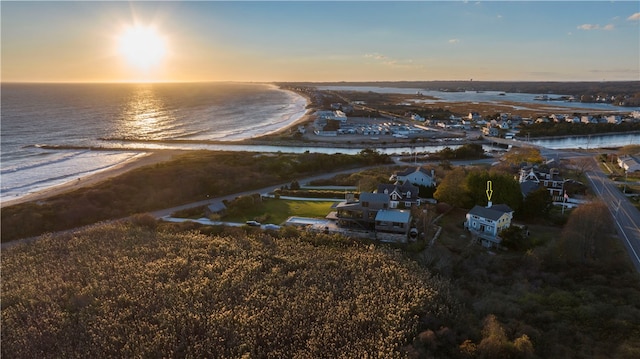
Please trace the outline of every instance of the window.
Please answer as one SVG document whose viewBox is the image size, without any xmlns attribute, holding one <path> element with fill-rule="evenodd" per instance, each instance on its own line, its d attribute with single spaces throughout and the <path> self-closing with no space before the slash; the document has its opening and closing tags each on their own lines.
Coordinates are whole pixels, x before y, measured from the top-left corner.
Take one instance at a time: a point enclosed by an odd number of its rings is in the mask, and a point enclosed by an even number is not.
<svg viewBox="0 0 640 359">
<path fill-rule="evenodd" d="M 362 207 L 369 207 L 369 202 L 367 201 L 363 201 L 362 203 Z"/>
</svg>

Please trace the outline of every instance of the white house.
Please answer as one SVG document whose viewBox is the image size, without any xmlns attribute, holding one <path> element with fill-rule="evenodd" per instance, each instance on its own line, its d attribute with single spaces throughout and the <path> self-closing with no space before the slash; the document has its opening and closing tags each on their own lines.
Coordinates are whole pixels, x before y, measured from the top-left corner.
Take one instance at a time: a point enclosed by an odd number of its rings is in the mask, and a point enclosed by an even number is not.
<svg viewBox="0 0 640 359">
<path fill-rule="evenodd" d="M 419 188 L 413 185 L 408 180 L 402 183 L 398 182 L 394 184 L 378 184 L 376 193 L 381 193 L 388 194 L 390 198 L 389 203 L 389 208 L 396 208 L 401 207 L 410 208 L 414 204 L 419 206 L 421 203 L 419 196 Z"/>
<path fill-rule="evenodd" d="M 416 121 L 423 122 L 425 121 L 425 118 L 419 115 L 414 113 L 414 114 L 411 115 L 411 119 Z"/>
<path fill-rule="evenodd" d="M 508 206 L 504 204 L 493 205 L 490 201 L 487 207 L 477 206 L 473 207 L 466 215 L 466 220 L 464 225 L 473 235 L 477 237 L 484 247 L 491 247 L 498 246 L 502 241 L 498 234 L 510 226 L 514 211 Z"/>
<path fill-rule="evenodd" d="M 407 181 L 412 184 L 417 186 L 421 186 L 432 187 L 436 185 L 435 174 L 433 170 L 430 171 L 424 168 L 420 167 L 416 167 L 415 169 L 409 168 L 403 171 L 393 174 L 390 178 L 391 181 L 397 181 L 401 183 L 405 183 Z"/>
<path fill-rule="evenodd" d="M 564 178 L 560 176 L 559 170 L 556 168 L 543 169 L 536 166 L 525 166 L 520 169 L 519 180 L 523 196 L 527 195 L 538 187 L 543 186 L 548 190 L 551 196 L 554 201 L 563 201 L 564 182 Z M 532 182 L 535 186 L 531 184 Z"/>
<path fill-rule="evenodd" d="M 626 155 L 628 156 L 622 156 L 618 157 L 618 165 L 627 172 L 635 172 L 640 171 L 640 162 L 634 157 L 630 156 Z"/>
<path fill-rule="evenodd" d="M 610 115 L 605 117 L 608 123 L 615 124 L 620 124 L 622 121 L 622 119 L 620 115 Z"/>
<path fill-rule="evenodd" d="M 487 126 L 482 128 L 482 132 L 484 136 L 495 137 L 497 137 L 499 134 L 499 130 L 495 127 L 491 127 Z"/>
<path fill-rule="evenodd" d="M 343 123 L 347 121 L 347 117 L 345 113 L 344 112 L 340 110 L 336 110 L 333 114 L 333 118 L 332 119 L 339 121 Z"/>
<path fill-rule="evenodd" d="M 339 122 L 345 123 L 348 119 L 346 115 L 343 111 L 337 110 L 333 111 L 318 111 L 314 114 L 320 119 L 330 120 L 328 119 L 334 120 L 341 121 Z"/>
<path fill-rule="evenodd" d="M 471 120 L 477 121 L 482 119 L 482 117 L 479 113 L 475 112 L 470 112 L 467 117 Z"/>
</svg>

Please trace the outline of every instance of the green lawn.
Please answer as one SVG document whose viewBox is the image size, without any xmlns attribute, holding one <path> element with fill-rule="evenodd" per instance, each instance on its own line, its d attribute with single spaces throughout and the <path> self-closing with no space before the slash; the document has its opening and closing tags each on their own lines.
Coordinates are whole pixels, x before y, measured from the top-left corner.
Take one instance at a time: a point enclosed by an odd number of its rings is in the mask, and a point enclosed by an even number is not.
<svg viewBox="0 0 640 359">
<path fill-rule="evenodd" d="M 272 199 L 265 199 L 262 203 L 239 215 L 233 216 L 225 216 L 222 220 L 233 222 L 243 222 L 249 220 L 256 220 L 263 223 L 273 223 L 278 224 L 283 223 L 289 216 L 295 216 L 319 218 L 323 218 L 331 211 L 331 207 L 334 202 L 322 201 L 323 202 L 311 201 L 299 201 Z"/>
</svg>

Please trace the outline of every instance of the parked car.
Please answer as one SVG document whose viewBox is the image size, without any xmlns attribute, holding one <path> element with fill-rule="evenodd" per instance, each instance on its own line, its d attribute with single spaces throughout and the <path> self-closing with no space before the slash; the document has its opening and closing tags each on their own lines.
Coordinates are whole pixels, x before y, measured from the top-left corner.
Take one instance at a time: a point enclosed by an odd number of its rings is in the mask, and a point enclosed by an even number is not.
<svg viewBox="0 0 640 359">
<path fill-rule="evenodd" d="M 246 225 L 253 226 L 261 226 L 261 223 L 258 222 L 254 220 L 248 220 L 250 221 L 246 221 Z"/>
<path fill-rule="evenodd" d="M 264 227 L 264 229 L 269 230 L 279 230 L 281 227 L 279 225 L 273 224 L 265 224 Z"/>
</svg>

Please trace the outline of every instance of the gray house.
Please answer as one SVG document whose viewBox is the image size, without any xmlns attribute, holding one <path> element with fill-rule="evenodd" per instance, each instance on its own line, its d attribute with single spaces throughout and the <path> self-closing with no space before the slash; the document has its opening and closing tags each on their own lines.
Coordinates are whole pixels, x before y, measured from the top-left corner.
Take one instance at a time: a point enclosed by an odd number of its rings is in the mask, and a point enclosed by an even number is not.
<svg viewBox="0 0 640 359">
<path fill-rule="evenodd" d="M 407 237 L 409 230 L 409 226 L 411 219 L 411 215 L 409 210 L 379 210 L 375 219 L 375 228 L 377 232 L 383 232 L 397 234 L 401 234 Z"/>
<path fill-rule="evenodd" d="M 389 209 L 389 195 L 384 193 L 361 193 L 357 202 L 352 194 L 348 195 L 346 201 L 340 203 L 335 206 L 339 226 L 348 227 L 355 227 L 365 229 L 374 229 L 376 216 L 379 210 L 385 209 Z"/>
<path fill-rule="evenodd" d="M 514 211 L 508 206 L 504 204 L 492 205 L 490 201 L 488 206 L 484 207 L 476 205 L 467 213 L 464 225 L 472 234 L 475 237 L 486 247 L 496 247 L 501 243 L 501 239 L 499 233 L 510 226 Z"/>
</svg>

